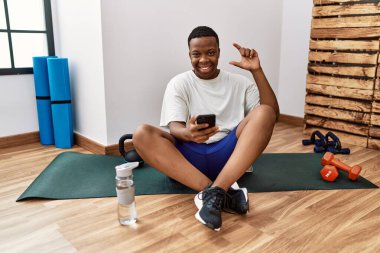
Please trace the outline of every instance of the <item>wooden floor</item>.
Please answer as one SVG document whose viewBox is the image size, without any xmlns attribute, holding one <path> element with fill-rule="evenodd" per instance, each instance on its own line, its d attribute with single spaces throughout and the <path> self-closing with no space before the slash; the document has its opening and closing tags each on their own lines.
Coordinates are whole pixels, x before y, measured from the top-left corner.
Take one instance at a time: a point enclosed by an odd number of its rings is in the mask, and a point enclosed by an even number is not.
<svg viewBox="0 0 380 253">
<path fill-rule="evenodd" d="M 134 227 L 119 226 L 116 215 L 116 198 L 81 199 L 77 200 L 37 200 L 15 203 L 17 198 L 58 153 L 65 151 L 51 147 L 44 147 L 38 144 L 32 144 L 14 148 L 0 149 L 0 252 L 198 252 L 319 252 L 380 252 L 380 189 L 354 190 L 304 191 L 259 193 L 250 194 L 250 214 L 243 216 L 223 213 L 223 225 L 220 232 L 214 232 L 197 222 L 193 216 L 196 211 L 192 195 L 164 195 L 138 196 L 136 201 L 140 220 Z M 273 137 L 266 151 L 273 153 L 312 152 L 312 146 L 303 147 L 300 142 L 304 137 L 301 128 L 278 122 Z M 359 147 L 344 145 L 351 148 L 352 155 L 339 157 L 350 165 L 359 164 L 363 167 L 362 175 L 375 184 L 380 185 L 380 151 L 366 149 Z M 90 153 L 79 147 L 74 147 L 73 151 Z"/>
</svg>

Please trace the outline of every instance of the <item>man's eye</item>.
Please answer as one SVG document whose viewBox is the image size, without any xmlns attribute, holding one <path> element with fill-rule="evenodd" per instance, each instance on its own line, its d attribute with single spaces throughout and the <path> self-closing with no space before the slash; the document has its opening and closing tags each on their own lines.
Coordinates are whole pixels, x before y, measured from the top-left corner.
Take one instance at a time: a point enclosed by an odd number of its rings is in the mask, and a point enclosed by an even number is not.
<svg viewBox="0 0 380 253">
<path fill-rule="evenodd" d="M 192 56 L 194 57 L 198 57 L 200 55 L 197 53 L 193 53 Z"/>
<path fill-rule="evenodd" d="M 212 52 L 208 52 L 209 57 L 210 56 L 214 56 L 215 54 L 215 52 L 211 51 Z"/>
</svg>

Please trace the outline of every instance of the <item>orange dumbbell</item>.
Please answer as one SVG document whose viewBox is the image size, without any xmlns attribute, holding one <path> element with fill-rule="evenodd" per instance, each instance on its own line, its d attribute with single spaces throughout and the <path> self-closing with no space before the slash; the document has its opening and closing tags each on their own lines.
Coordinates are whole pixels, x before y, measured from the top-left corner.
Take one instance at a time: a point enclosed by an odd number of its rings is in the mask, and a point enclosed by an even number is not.
<svg viewBox="0 0 380 253">
<path fill-rule="evenodd" d="M 322 175 L 323 180 L 332 182 L 336 180 L 336 179 L 339 175 L 338 171 L 336 167 L 331 165 L 325 165 L 321 171 L 320 170 L 321 177 Z"/>
<path fill-rule="evenodd" d="M 330 152 L 326 152 L 323 157 L 321 161 L 321 164 L 324 165 L 331 165 L 343 170 L 347 172 L 348 172 L 348 178 L 353 181 L 357 180 L 361 171 L 361 166 L 357 165 L 351 167 L 344 163 L 339 160 L 340 159 L 334 158 L 334 154 Z"/>
</svg>

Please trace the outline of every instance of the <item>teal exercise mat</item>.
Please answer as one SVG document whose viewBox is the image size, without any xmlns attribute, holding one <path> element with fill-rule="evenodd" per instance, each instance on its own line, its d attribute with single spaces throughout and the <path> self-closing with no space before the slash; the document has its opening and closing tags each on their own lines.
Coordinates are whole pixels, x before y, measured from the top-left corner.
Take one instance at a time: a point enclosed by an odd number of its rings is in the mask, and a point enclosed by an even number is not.
<svg viewBox="0 0 380 253">
<path fill-rule="evenodd" d="M 54 199 L 67 199 L 109 197 L 116 196 L 115 187 L 115 166 L 125 162 L 121 157 L 65 152 L 58 155 L 34 181 L 16 201 L 20 201 L 33 198 Z M 379 188 L 361 176 L 355 183 L 347 179 L 347 174 L 341 172 L 337 180 L 333 183 L 322 180 L 319 172 L 322 167 L 320 163 L 322 155 L 318 154 L 271 154 L 267 153 L 261 155 L 253 165 L 254 172 L 245 174 L 238 182 L 240 187 L 247 187 L 249 192 L 263 192 L 309 190 L 350 189 Z M 134 170 L 134 176 L 136 188 L 136 195 L 165 194 L 192 194 L 196 192 L 162 174 L 155 169 L 146 164 L 142 167 Z"/>
</svg>

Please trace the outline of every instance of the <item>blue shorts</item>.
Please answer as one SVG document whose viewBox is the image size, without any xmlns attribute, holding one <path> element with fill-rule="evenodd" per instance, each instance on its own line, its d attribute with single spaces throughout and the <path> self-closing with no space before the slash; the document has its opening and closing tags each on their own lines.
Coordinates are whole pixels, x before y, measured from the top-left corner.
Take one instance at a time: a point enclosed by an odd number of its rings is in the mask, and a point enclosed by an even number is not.
<svg viewBox="0 0 380 253">
<path fill-rule="evenodd" d="M 200 144 L 193 142 L 184 142 L 177 139 L 175 144 L 177 148 L 188 161 L 205 175 L 211 180 L 214 181 L 230 157 L 235 147 L 237 142 L 236 131 L 237 127 L 235 127 L 228 135 L 221 140 L 217 142 L 209 144 L 201 143 Z"/>
</svg>

